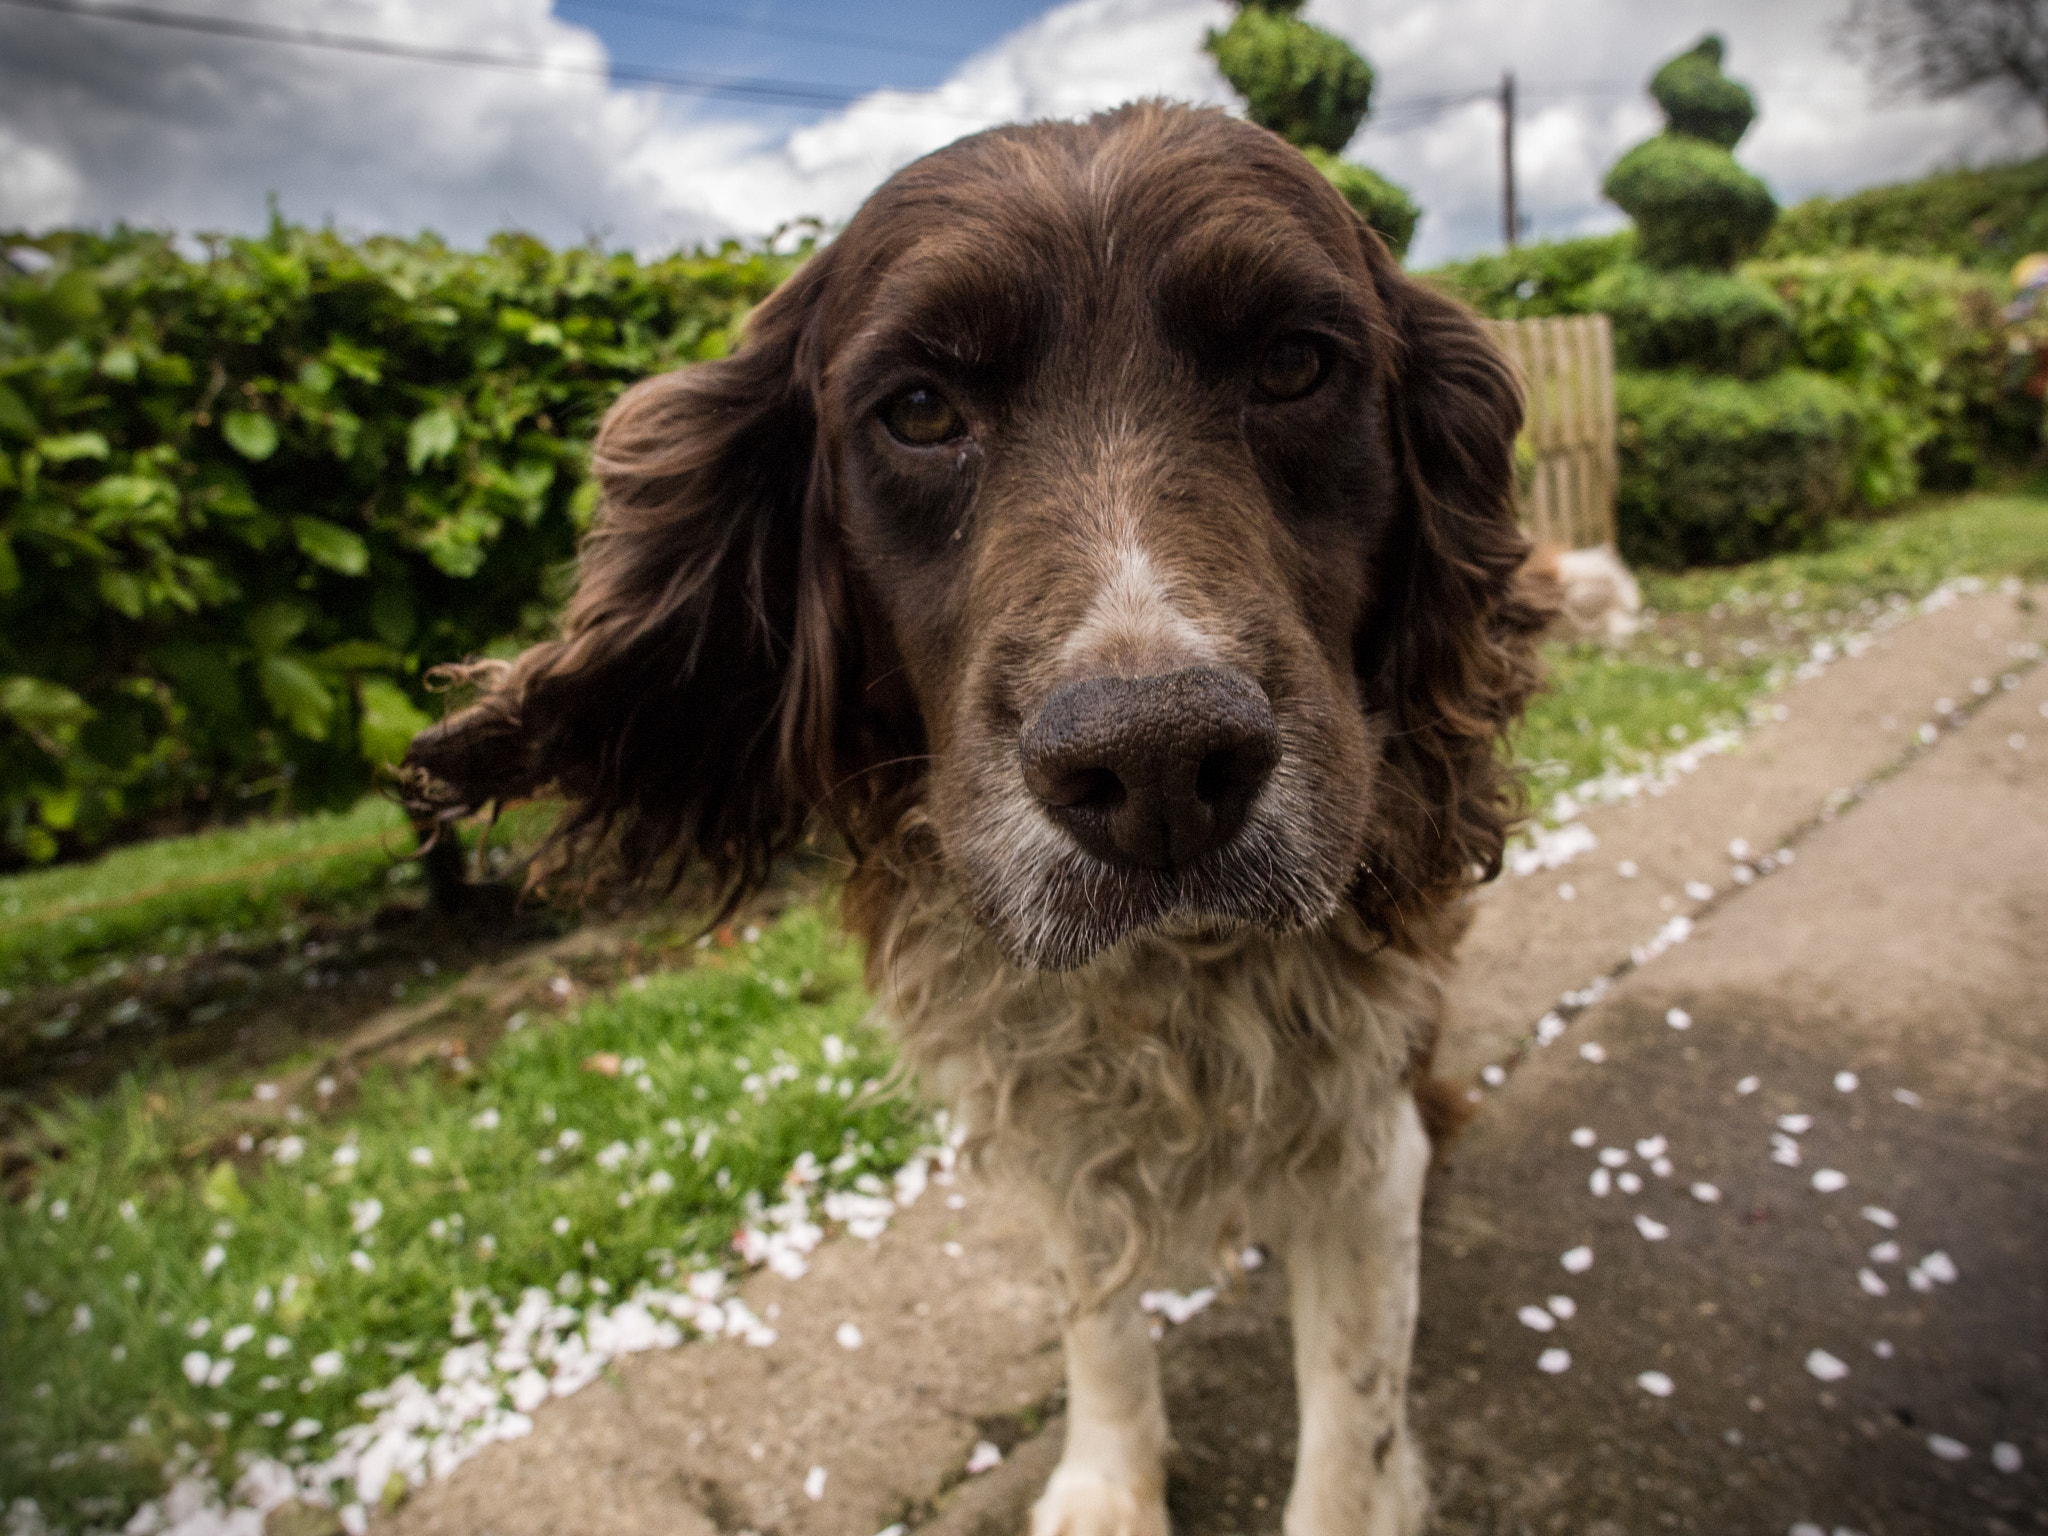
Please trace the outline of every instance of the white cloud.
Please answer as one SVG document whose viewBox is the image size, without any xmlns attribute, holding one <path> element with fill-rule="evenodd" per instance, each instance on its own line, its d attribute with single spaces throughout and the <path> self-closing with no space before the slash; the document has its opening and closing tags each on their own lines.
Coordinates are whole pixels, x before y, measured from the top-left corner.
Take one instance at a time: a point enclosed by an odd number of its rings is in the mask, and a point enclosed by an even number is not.
<svg viewBox="0 0 2048 1536">
<path fill-rule="evenodd" d="M 377 60 L 7 11 L 0 24 L 0 226 L 124 220 L 184 229 L 259 227 L 270 191 L 290 215 L 367 231 L 433 227 L 466 244 L 509 224 L 560 242 L 596 232 L 647 251 L 730 231 L 760 233 L 801 215 L 841 220 L 893 169 L 967 131 L 1018 118 L 1081 115 L 1143 94 L 1222 102 L 1229 94 L 1199 45 L 1204 29 L 1229 17 L 1224 0 L 1071 0 L 970 59 L 931 92 L 881 92 L 790 133 L 702 102 L 663 101 L 569 72 L 536 76 Z M 1729 71 L 1758 90 L 1763 115 L 1737 153 L 1786 200 L 1912 175 L 1943 164 L 2033 152 L 2040 131 L 1988 101 L 1885 105 L 1874 102 L 1858 67 L 1827 46 L 1833 0 L 1310 0 L 1309 17 L 1355 40 L 1378 68 L 1380 110 L 1350 151 L 1412 189 L 1427 212 L 1412 257 L 1425 263 L 1499 242 L 1499 117 L 1489 100 L 1428 104 L 1428 99 L 1490 89 L 1511 65 L 1522 89 L 1518 162 L 1521 202 L 1540 236 L 1618 226 L 1597 189 L 1608 165 L 1658 123 L 1641 85 L 1656 63 L 1711 28 L 1727 37 Z M 594 34 L 551 17 L 548 0 L 338 0 L 256 10 L 232 0 L 203 0 L 219 12 L 423 43 L 536 55 L 587 68 L 605 57 Z"/>
</svg>

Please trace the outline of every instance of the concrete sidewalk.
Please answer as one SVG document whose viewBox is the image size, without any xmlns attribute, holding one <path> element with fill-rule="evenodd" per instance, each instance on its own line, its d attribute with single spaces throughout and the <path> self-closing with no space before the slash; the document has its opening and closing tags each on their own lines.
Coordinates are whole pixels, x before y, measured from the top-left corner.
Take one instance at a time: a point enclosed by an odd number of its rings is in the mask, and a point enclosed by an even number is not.
<svg viewBox="0 0 2048 1536">
<path fill-rule="evenodd" d="M 1988 593 L 1894 629 L 1872 651 L 1782 695 L 1789 714 L 1664 796 L 1587 814 L 1601 846 L 1561 872 L 1504 880 L 1486 894 L 1459 988 L 1462 1020 L 1445 1056 L 1459 1074 L 1527 1055 L 1432 1182 L 1416 1384 L 1443 1530 L 1461 1532 L 1788 1531 L 1798 1520 L 1870 1533 L 2048 1530 L 2044 1146 L 2048 1099 L 2048 671 L 2028 671 L 2016 648 L 2048 637 L 2039 606 Z M 750 1305 L 778 1308 L 782 1341 L 767 1351 L 721 1342 L 626 1360 L 605 1380 L 545 1410 L 531 1439 L 492 1449 L 379 1525 L 412 1536 L 761 1532 L 866 1536 L 898 1519 L 942 1536 L 1014 1536 L 1059 1447 L 1057 1331 L 1033 1239 L 972 1199 L 956 1210 L 935 1189 L 878 1243 L 828 1243 L 803 1281 L 750 1280 Z M 1293 1392 L 1280 1277 L 1267 1270 L 1239 1297 L 1171 1332 L 1162 1351 L 1179 1450 L 1171 1495 L 1179 1534 L 1276 1531 L 1292 1460 Z M 1526 1043 L 1537 1018 L 1680 913 L 1699 919 L 1693 940 L 1622 980 L 1548 1050 Z M 1745 889 L 1730 886 L 1729 841 L 1741 836 L 1761 853 L 1793 840 L 1797 862 Z M 1603 1147 L 1627 1152 L 1642 1192 L 1594 1197 L 1587 1183 Z M 1983 706 L 1969 724 L 1914 745 L 1941 698 Z M 1934 1249 L 1950 1256 L 1958 1276 L 1916 1291 L 1907 1273 Z M 1569 1295 L 1576 1311 L 1539 1337 L 1517 1315 Z M 997 1470 L 964 1480 L 968 1448 L 986 1438 L 1008 1453 Z M 1660 1177 L 1634 1144 L 1660 1135 L 1674 1169 Z M 1849 1367 L 1827 1383 L 1806 1370 L 1816 1348 Z M 1927 1447 L 1933 1433 L 1969 1448 L 1968 1460 L 1944 1461 Z M 1773 1132 L 1799 1145 L 1799 1166 L 1771 1162 Z M 845 1320 L 866 1335 L 858 1352 L 831 1342 Z M 1559 1256 L 1591 1247 L 1593 1267 L 1569 1275 Z M 1560 1375 L 1535 1368 L 1545 1348 L 1573 1357 Z M 1994 1470 L 1997 1444 L 2018 1449 L 2022 1471 Z M 1895 1231 L 1860 1218 L 1865 1203 L 1897 1214 Z M 1820 1167 L 1849 1178 L 1831 1195 L 1811 1185 Z M 829 1471 L 822 1499 L 803 1494 L 809 1468 Z M 1671 1379 L 1661 1399 L 1636 1384 L 1646 1370 Z M 1692 1182 L 1716 1184 L 1718 1204 L 1691 1199 Z M 1814 1117 L 1796 1136 L 1776 1124 L 1791 1113 Z M 1899 1243 L 1898 1262 L 1868 1256 L 1880 1241 Z"/>
</svg>

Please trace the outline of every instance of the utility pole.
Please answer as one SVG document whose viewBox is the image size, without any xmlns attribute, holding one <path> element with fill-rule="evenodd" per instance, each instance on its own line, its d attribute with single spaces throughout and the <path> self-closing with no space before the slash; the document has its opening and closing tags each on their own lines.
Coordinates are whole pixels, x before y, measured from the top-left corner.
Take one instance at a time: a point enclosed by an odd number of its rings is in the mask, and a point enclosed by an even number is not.
<svg viewBox="0 0 2048 1536">
<path fill-rule="evenodd" d="M 1506 246 L 1511 250 L 1518 245 L 1519 219 L 1516 190 L 1514 138 L 1515 134 L 1515 80 L 1512 70 L 1503 72 L 1500 90 L 1500 102 L 1502 117 L 1503 225 Z"/>
</svg>

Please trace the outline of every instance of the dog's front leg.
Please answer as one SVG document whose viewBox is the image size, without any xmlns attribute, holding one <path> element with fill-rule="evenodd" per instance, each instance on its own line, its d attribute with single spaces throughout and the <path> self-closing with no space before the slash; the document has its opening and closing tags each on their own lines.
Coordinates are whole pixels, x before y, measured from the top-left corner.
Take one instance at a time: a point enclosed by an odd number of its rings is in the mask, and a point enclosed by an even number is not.
<svg viewBox="0 0 2048 1536">
<path fill-rule="evenodd" d="M 1085 1312 L 1074 1307 L 1074 1300 L 1085 1288 L 1083 1262 L 1075 1248 L 1054 1238 L 1055 1259 L 1066 1278 L 1070 1309 L 1063 1331 L 1067 1384 L 1067 1431 L 1062 1459 L 1033 1511 L 1031 1536 L 1168 1536 L 1164 1497 L 1164 1465 L 1168 1436 L 1154 1345 L 1131 1284 Z"/>
<path fill-rule="evenodd" d="M 1287 1242 L 1301 1427 L 1296 1476 L 1285 1512 L 1285 1536 L 1414 1536 L 1423 1529 L 1428 1499 L 1420 1459 L 1410 1441 L 1406 1419 L 1406 1389 L 1417 1306 L 1421 1200 L 1431 1145 L 1412 1100 L 1404 1096 L 1396 1110 L 1379 1182 L 1309 1197 L 1295 1214 Z"/>
</svg>

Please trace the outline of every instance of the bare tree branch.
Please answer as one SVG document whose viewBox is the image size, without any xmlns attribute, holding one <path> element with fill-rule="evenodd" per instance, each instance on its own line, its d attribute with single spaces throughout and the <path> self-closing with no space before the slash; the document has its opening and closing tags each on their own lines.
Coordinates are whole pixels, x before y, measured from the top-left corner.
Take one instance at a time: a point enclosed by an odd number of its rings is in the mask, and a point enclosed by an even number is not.
<svg viewBox="0 0 2048 1536">
<path fill-rule="evenodd" d="M 1862 60 L 1879 86 L 1936 100 L 1991 89 L 2048 116 L 2048 0 L 1854 0 L 1835 30 L 1837 42 L 1852 56 Z"/>
</svg>

